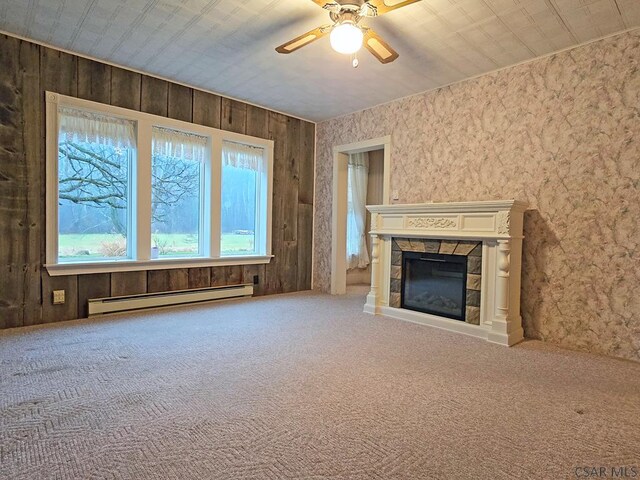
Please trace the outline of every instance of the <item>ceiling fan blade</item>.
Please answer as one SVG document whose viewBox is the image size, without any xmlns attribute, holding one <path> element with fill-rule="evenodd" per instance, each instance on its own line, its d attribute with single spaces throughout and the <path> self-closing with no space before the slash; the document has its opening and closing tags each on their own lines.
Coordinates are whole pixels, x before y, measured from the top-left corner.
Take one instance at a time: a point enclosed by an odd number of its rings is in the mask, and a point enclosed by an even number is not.
<svg viewBox="0 0 640 480">
<path fill-rule="evenodd" d="M 380 62 L 384 64 L 392 62 L 400 55 L 392 48 L 376 33 L 372 29 L 367 29 L 364 35 L 363 43 L 366 49 L 377 58 Z"/>
<path fill-rule="evenodd" d="M 393 0 L 367 0 L 362 6 L 360 10 L 360 15 L 369 17 L 382 15 L 390 11 L 418 2 L 419 0 L 402 0 L 394 2 Z"/>
<path fill-rule="evenodd" d="M 329 0 L 311 0 L 322 8 L 334 13 L 339 13 L 341 9 L 342 8 L 340 4 L 335 1 Z"/>
<path fill-rule="evenodd" d="M 324 25 L 303 34 L 277 47 L 276 50 L 278 53 L 287 54 L 305 46 L 326 35 L 331 30 L 331 25 Z"/>
</svg>

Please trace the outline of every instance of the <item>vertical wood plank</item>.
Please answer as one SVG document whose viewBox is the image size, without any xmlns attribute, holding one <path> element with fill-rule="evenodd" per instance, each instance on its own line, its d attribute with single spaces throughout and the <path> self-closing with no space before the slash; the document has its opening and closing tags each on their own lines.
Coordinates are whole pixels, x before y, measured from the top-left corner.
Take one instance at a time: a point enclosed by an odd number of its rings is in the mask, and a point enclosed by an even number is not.
<svg viewBox="0 0 640 480">
<path fill-rule="evenodd" d="M 173 269 L 169 270 L 169 288 L 171 291 L 178 290 L 184 290 L 189 288 L 189 280 L 188 271 L 187 267 L 182 269 Z"/>
<path fill-rule="evenodd" d="M 144 75 L 142 77 L 141 94 L 141 111 L 152 114 L 166 117 L 168 113 L 168 82 L 154 77 Z"/>
<path fill-rule="evenodd" d="M 161 292 L 165 292 L 169 291 L 169 276 L 168 271 L 164 270 L 157 270 L 153 271 L 147 271 L 147 289 L 149 293 Z"/>
<path fill-rule="evenodd" d="M 189 280 L 188 269 L 182 269 L 158 270 L 148 272 L 147 288 L 149 292 L 165 292 L 188 289 L 189 287 Z"/>
<path fill-rule="evenodd" d="M 298 205 L 298 221 L 297 226 L 298 230 L 297 237 L 297 290 L 307 290 L 311 288 L 311 276 L 312 264 L 311 259 L 312 239 L 313 205 L 302 203 Z"/>
<path fill-rule="evenodd" d="M 243 266 L 238 265 L 234 266 L 211 267 L 211 286 L 218 286 L 237 285 L 243 283 Z"/>
<path fill-rule="evenodd" d="M 37 264 L 29 264 L 25 266 L 24 273 L 24 295 L 23 297 L 24 307 L 23 326 L 35 325 L 43 323 L 42 272 L 41 264 Z"/>
<path fill-rule="evenodd" d="M 289 117 L 287 117 L 286 136 L 286 144 L 285 146 L 286 154 L 283 191 L 280 193 L 285 196 L 284 205 L 286 206 L 284 212 L 283 237 L 285 241 L 296 241 L 297 235 L 298 202 L 299 176 L 300 148 L 300 120 Z"/>
<path fill-rule="evenodd" d="M 308 122 L 301 122 L 300 139 L 299 181 L 298 196 L 299 203 L 310 205 L 313 204 L 314 192 L 314 161 L 315 139 L 315 124 Z"/>
<path fill-rule="evenodd" d="M 102 298 L 111 296 L 111 275 L 108 273 L 101 273 L 97 274 L 78 275 L 78 304 L 77 308 L 79 318 L 86 318 L 88 315 L 88 300 L 95 298 Z"/>
<path fill-rule="evenodd" d="M 221 108 L 221 97 L 210 93 L 197 90 L 194 90 L 193 95 L 193 122 L 198 124 L 215 128 L 220 128 Z"/>
<path fill-rule="evenodd" d="M 42 272 L 43 286 L 43 323 L 49 323 L 78 318 L 78 278 L 76 275 L 51 277 L 47 272 Z M 60 305 L 53 305 L 53 290 L 65 290 L 65 303 Z"/>
<path fill-rule="evenodd" d="M 211 267 L 199 267 L 197 268 L 190 268 L 188 274 L 188 288 L 202 288 L 207 287 L 211 285 Z"/>
<path fill-rule="evenodd" d="M 139 111 L 141 107 L 141 91 L 142 75 L 131 71 L 115 67 L 111 67 L 111 88 L 110 97 L 111 105 Z"/>
<path fill-rule="evenodd" d="M 244 134 L 246 130 L 246 116 L 247 112 L 246 109 L 247 105 L 241 102 L 226 98 L 222 98 L 221 105 L 221 117 L 220 128 L 224 130 Z"/>
<path fill-rule="evenodd" d="M 243 283 L 243 269 L 241 265 L 237 265 L 227 267 L 226 273 L 225 284 L 228 285 L 235 285 Z"/>
<path fill-rule="evenodd" d="M 270 263 L 265 266 L 266 281 L 265 290 L 266 294 L 283 293 L 282 280 L 282 272 L 285 267 L 284 263 L 285 259 L 284 231 L 285 213 L 286 205 L 285 200 L 286 178 L 286 147 L 287 121 L 286 116 L 269 111 L 268 123 L 269 138 L 274 141 L 273 191 L 272 214 L 272 252 L 274 256 Z"/>
<path fill-rule="evenodd" d="M 22 268 L 18 265 L 14 264 L 1 264 L 0 269 L 0 329 L 18 327 L 24 325 L 23 289 L 24 287 L 24 276 Z"/>
<path fill-rule="evenodd" d="M 78 60 L 78 97 L 93 101 L 109 104 L 111 100 L 111 68 L 109 65 L 79 57 Z"/>
<path fill-rule="evenodd" d="M 41 84 L 43 89 L 70 96 L 77 96 L 77 61 L 78 57 L 46 47 L 40 47 Z M 44 108 L 44 96 L 41 100 L 43 103 L 42 108 Z"/>
<path fill-rule="evenodd" d="M 111 296 L 121 296 L 147 293 L 147 271 L 133 271 L 131 272 L 115 272 L 111 273 Z"/>
<path fill-rule="evenodd" d="M 193 89 L 181 85 L 170 83 L 168 93 L 168 116 L 171 118 L 188 122 L 192 122 L 193 100 Z"/>
<path fill-rule="evenodd" d="M 298 268 L 297 264 L 298 256 L 298 252 L 297 241 L 285 241 L 283 247 L 282 261 L 279 271 L 281 291 L 285 293 L 297 291 L 298 273 Z"/>
<path fill-rule="evenodd" d="M 243 266 L 243 283 L 252 283 L 254 290 L 253 296 L 259 296 L 264 295 L 265 287 L 265 264 L 259 264 L 257 265 L 247 265 Z M 258 283 L 254 285 L 253 280 L 254 275 L 258 275 Z"/>
<path fill-rule="evenodd" d="M 246 124 L 246 134 L 249 135 L 261 138 L 269 138 L 267 110 L 262 108 L 250 105 L 247 105 Z"/>
<path fill-rule="evenodd" d="M 268 128 L 269 138 L 274 140 L 273 193 L 272 204 L 272 252 L 274 256 L 271 261 L 265 268 L 265 294 L 282 293 L 282 273 L 285 269 L 284 260 L 285 253 L 284 238 L 285 211 L 287 207 L 285 200 L 286 179 L 287 151 L 286 147 L 287 131 L 287 117 L 281 114 L 269 111 L 268 116 Z"/>
<path fill-rule="evenodd" d="M 224 266 L 220 267 L 211 267 L 210 284 L 212 286 L 222 286 L 226 285 L 226 280 L 228 276 L 227 269 L 229 267 Z"/>
<path fill-rule="evenodd" d="M 43 102 L 44 94 L 41 90 L 40 79 L 40 46 L 26 41 L 20 41 L 20 67 L 23 79 L 22 92 L 23 129 L 26 190 L 26 223 L 28 234 L 25 240 L 27 247 L 27 264 L 24 269 L 24 293 L 23 297 L 24 311 L 24 325 L 38 324 L 42 322 L 42 289 L 41 270 L 45 252 L 44 222 L 45 202 L 45 161 L 42 155 L 43 141 L 41 127 L 44 123 Z"/>
<path fill-rule="evenodd" d="M 27 190 L 25 186 L 26 174 L 25 170 L 22 104 L 22 80 L 19 57 L 20 45 L 19 40 L 2 35 L 0 39 L 0 118 L 0 238 L 12 240 L 2 243 L 0 250 L 0 324 L 3 328 L 23 325 L 24 312 L 23 307 L 24 277 L 22 272 L 27 260 L 27 244 L 22 239 L 29 235 L 25 224 L 27 216 L 26 207 Z"/>
<path fill-rule="evenodd" d="M 281 285 L 284 292 L 291 292 L 297 290 L 298 278 L 298 244 L 297 240 L 298 230 L 298 200 L 300 148 L 301 120 L 287 116 L 286 131 L 286 142 L 285 146 L 286 158 L 284 180 L 284 187 L 281 193 L 284 197 L 283 222 L 283 253 L 279 271 Z"/>
</svg>

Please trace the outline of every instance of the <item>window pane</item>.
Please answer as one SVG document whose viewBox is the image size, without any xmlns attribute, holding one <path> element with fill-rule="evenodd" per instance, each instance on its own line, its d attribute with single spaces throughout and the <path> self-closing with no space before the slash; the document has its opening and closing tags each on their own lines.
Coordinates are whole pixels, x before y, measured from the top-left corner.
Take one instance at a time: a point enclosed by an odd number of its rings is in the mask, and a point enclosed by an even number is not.
<svg viewBox="0 0 640 480">
<path fill-rule="evenodd" d="M 261 249 L 258 243 L 258 228 L 260 224 L 260 190 L 261 174 L 264 156 L 264 149 L 262 148 L 230 141 L 223 141 L 222 156 L 221 226 L 221 254 L 229 256 L 253 254 L 259 253 Z"/>
<path fill-rule="evenodd" d="M 222 166 L 222 185 L 221 224 L 222 228 L 221 241 L 221 255 L 243 255 L 256 253 L 256 197 L 259 174 L 255 170 L 227 165 Z"/>
<path fill-rule="evenodd" d="M 109 137 L 108 118 L 91 119 L 91 113 L 81 112 L 83 116 L 78 116 L 73 120 L 76 130 L 66 129 L 62 114 L 58 147 L 58 195 L 59 199 L 58 216 L 59 235 L 58 240 L 58 256 L 60 262 L 84 262 L 130 258 L 129 240 L 130 234 L 129 207 L 130 192 L 129 181 L 131 164 L 135 154 L 135 146 L 117 146 L 128 143 L 128 140 Z M 133 130 L 133 122 L 126 126 L 121 120 L 113 119 L 122 128 Z"/>
<path fill-rule="evenodd" d="M 206 153 L 207 138 L 177 131 L 154 127 L 153 133 L 152 180 L 152 237 L 151 258 L 184 257 L 198 256 L 202 254 L 200 244 L 202 197 L 203 193 L 202 184 L 203 164 Z"/>
</svg>

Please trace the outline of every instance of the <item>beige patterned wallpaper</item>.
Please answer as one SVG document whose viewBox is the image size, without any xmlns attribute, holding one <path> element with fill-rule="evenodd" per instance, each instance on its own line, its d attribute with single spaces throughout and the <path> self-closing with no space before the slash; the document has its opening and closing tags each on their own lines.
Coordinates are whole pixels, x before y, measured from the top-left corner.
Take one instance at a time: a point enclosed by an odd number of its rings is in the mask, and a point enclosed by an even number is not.
<svg viewBox="0 0 640 480">
<path fill-rule="evenodd" d="M 632 359 L 640 361 L 640 233 L 638 225 L 640 214 L 640 29 L 441 89 L 428 92 L 321 123 L 317 131 L 316 196 L 314 281 L 316 289 L 328 290 L 330 282 L 332 146 L 392 135 L 391 188 L 400 191 L 400 203 L 432 201 L 461 201 L 516 198 L 529 201 L 532 209 L 526 213 L 522 289 L 522 312 L 526 335 L 574 348 Z"/>
</svg>

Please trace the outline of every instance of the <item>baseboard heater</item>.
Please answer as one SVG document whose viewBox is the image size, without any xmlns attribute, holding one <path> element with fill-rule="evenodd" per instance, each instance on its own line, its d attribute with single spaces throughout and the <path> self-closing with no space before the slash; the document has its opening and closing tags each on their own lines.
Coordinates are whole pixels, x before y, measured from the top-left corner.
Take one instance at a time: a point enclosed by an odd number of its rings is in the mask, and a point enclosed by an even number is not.
<svg viewBox="0 0 640 480">
<path fill-rule="evenodd" d="M 151 293 L 126 296 L 88 299 L 88 316 L 103 314 L 168 306 L 203 302 L 241 297 L 248 297 L 253 295 L 253 284 L 241 284 L 229 286 L 201 288 L 167 292 Z"/>
</svg>

